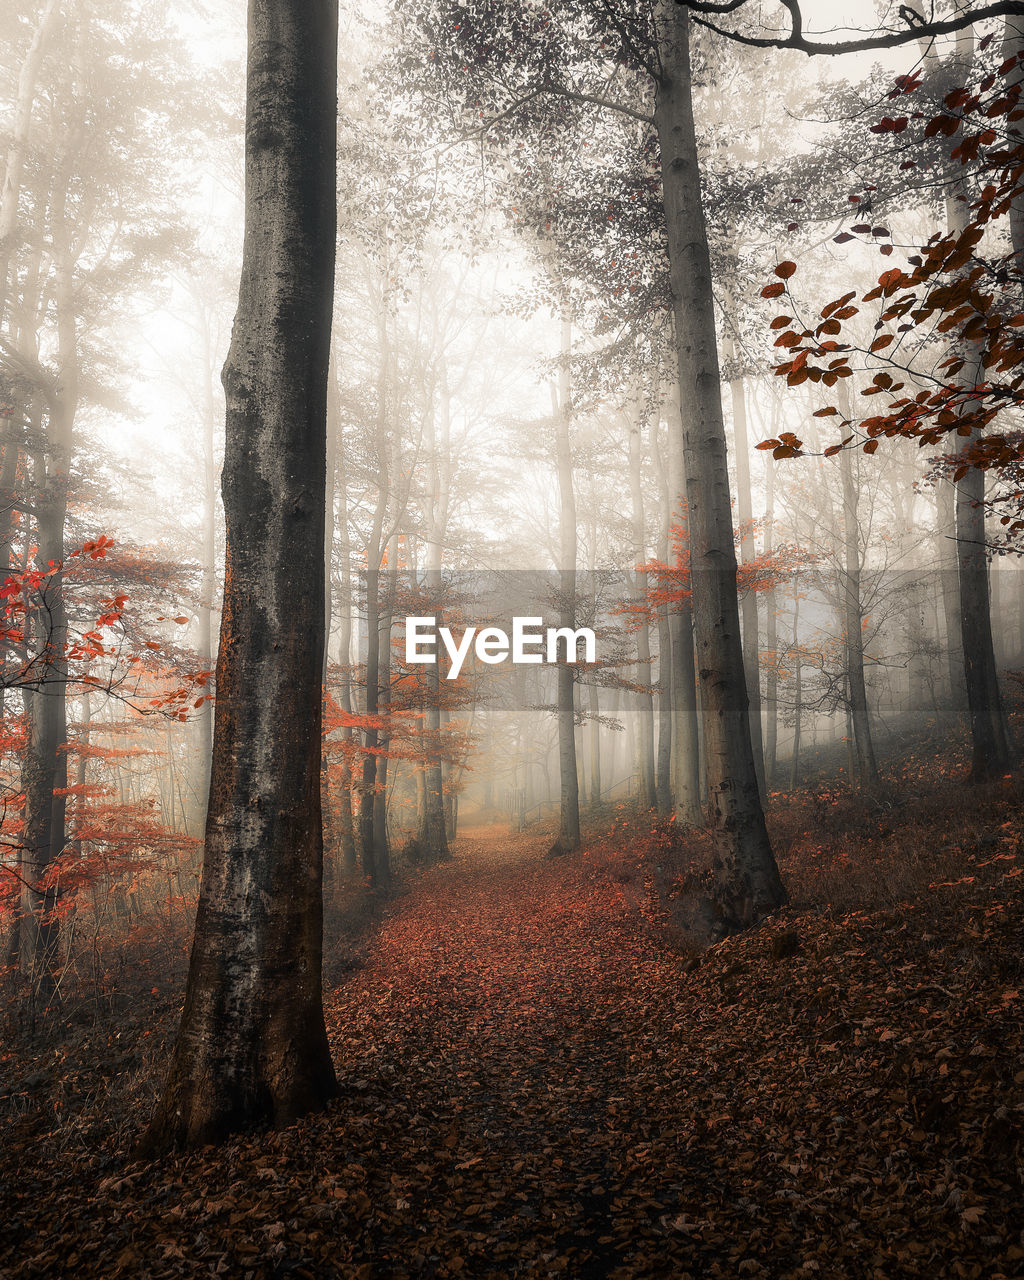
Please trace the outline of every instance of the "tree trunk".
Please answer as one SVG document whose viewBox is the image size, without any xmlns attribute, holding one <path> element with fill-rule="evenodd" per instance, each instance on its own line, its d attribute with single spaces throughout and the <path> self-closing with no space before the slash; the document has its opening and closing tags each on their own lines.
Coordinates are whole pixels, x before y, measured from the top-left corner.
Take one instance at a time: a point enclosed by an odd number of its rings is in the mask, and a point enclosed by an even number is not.
<svg viewBox="0 0 1024 1280">
<path fill-rule="evenodd" d="M 955 485 L 955 510 L 961 634 L 968 711 L 972 737 L 972 781 L 979 782 L 1004 775 L 1011 767 L 1013 753 L 998 683 L 992 628 L 989 571 L 985 529 L 985 472 L 973 467 Z M 969 223 L 968 194 L 964 181 L 959 176 L 946 202 L 947 230 L 952 234 L 962 233 Z M 955 81 L 968 70 L 973 52 L 973 34 L 968 30 L 959 34 L 951 77 Z M 974 342 L 966 341 L 956 351 L 964 361 L 966 372 L 978 383 L 984 375 Z M 975 430 L 963 445 L 966 450 L 978 436 Z"/>
<path fill-rule="evenodd" d="M 596 684 L 592 683 L 588 685 L 590 724 L 589 728 L 590 744 L 590 804 L 592 808 L 600 808 L 602 790 L 600 712 L 599 690 Z"/>
<path fill-rule="evenodd" d="M 773 587 L 766 594 L 766 641 L 768 657 L 765 684 L 766 733 L 765 738 L 765 776 L 766 788 L 770 791 L 773 785 L 777 766 L 778 744 L 778 638 L 777 593 Z M 766 513 L 764 542 L 766 555 L 771 553 L 774 544 L 775 492 L 775 461 L 769 450 L 766 454 Z"/>
<path fill-rule="evenodd" d="M 672 701 L 672 663 L 668 608 L 665 603 L 658 606 L 657 620 L 658 628 L 658 727 L 656 773 L 657 812 L 666 817 L 672 812 L 671 765 L 672 721 L 671 717 Z"/>
<path fill-rule="evenodd" d="M 794 711 L 794 729 L 789 783 L 790 791 L 795 791 L 798 785 L 800 757 L 802 714 L 802 660 L 799 648 L 799 594 L 797 593 L 794 603 L 793 624 L 793 643 L 795 670 Z"/>
<path fill-rule="evenodd" d="M 32 610 L 33 647 L 39 652 L 52 651 L 44 687 L 27 691 L 27 739 L 22 767 L 22 786 L 24 793 L 24 827 L 20 857 L 20 966 L 37 1000 L 47 1001 L 55 990 L 59 943 L 57 865 L 65 843 L 67 757 L 63 747 L 67 740 L 65 661 L 67 626 L 61 572 L 47 580 L 41 606 Z M 66 425 L 59 420 L 68 411 L 62 402 L 51 417 L 50 441 L 63 440 L 63 445 L 51 444 L 49 466 L 43 456 L 38 457 L 35 509 L 38 566 L 59 565 L 64 559 L 64 526 L 67 504 L 68 433 Z"/>
<path fill-rule="evenodd" d="M 204 865 L 184 1009 L 167 1086 L 142 1146 L 148 1153 L 174 1146 L 195 1147 L 259 1123 L 282 1125 L 325 1103 L 337 1088 L 326 1036 L 321 995 L 322 932 L 320 779 L 324 569 L 326 395 L 334 276 L 337 6 L 332 0 L 249 0 L 245 233 L 238 310 L 223 378 L 227 399 L 225 463 L 222 482 L 226 527 L 226 569 L 217 676 L 218 693 Z"/>
<path fill-rule="evenodd" d="M 208 323 L 204 333 L 206 344 L 204 356 L 203 488 L 202 541 L 202 566 L 198 645 L 200 661 L 205 669 L 212 669 L 214 664 L 213 627 L 212 622 L 215 607 L 216 585 L 216 473 L 214 447 L 214 424 L 216 404 L 213 380 L 215 360 Z M 199 825 L 205 826 L 213 742 L 213 702 L 205 701 L 199 713 L 198 809 Z"/>
<path fill-rule="evenodd" d="M 760 658 L 757 593 L 748 587 L 743 593 L 741 604 L 743 651 L 753 758 L 762 800 L 765 796 L 764 751 L 761 717 Z M 749 447 L 749 433 L 744 378 L 738 374 L 730 380 L 730 387 L 736 462 L 737 494 L 737 510 L 740 527 L 740 561 L 745 565 L 755 557 Z M 740 358 L 739 348 L 734 338 L 732 342 L 732 360 L 737 363 Z"/>
<path fill-rule="evenodd" d="M 559 498 L 560 569 L 559 576 L 559 627 L 574 628 L 575 615 L 577 536 L 570 435 L 572 409 L 569 361 L 571 353 L 571 318 L 567 310 L 563 310 L 561 325 L 561 364 L 556 422 L 556 455 Z M 581 838 L 578 777 L 575 744 L 575 667 L 567 660 L 557 665 L 557 710 L 560 792 L 560 830 L 553 850 L 567 853 L 579 847 Z"/>
<path fill-rule="evenodd" d="M 440 358 L 439 385 L 440 434 L 432 412 L 428 411 L 427 424 L 428 474 L 430 478 L 430 492 L 427 496 L 426 584 L 432 603 L 437 629 L 442 625 L 443 543 L 448 515 L 449 495 L 450 395 L 443 353 Z M 440 862 L 450 859 L 444 799 L 441 742 L 441 655 L 437 653 L 437 662 L 425 666 L 426 691 L 423 808 L 419 836 L 423 856 L 429 862 Z"/>
<path fill-rule="evenodd" d="M 31 612 L 37 646 L 49 654 L 46 687 L 26 694 L 28 736 L 23 760 L 24 830 L 21 854 L 21 968 L 30 978 L 34 993 L 47 1000 L 55 987 L 59 943 L 57 865 L 65 844 L 67 768 L 66 644 L 67 623 L 62 571 L 47 580 L 40 607 Z M 65 552 L 65 527 L 79 376 L 77 320 L 73 281 L 73 261 L 67 217 L 68 172 L 63 164 L 64 178 L 56 180 L 51 207 L 59 388 L 50 402 L 46 439 L 37 456 L 34 506 L 37 544 L 35 563 L 42 569 L 63 564 Z"/>
<path fill-rule="evenodd" d="M 342 609 L 338 637 L 338 652 L 341 671 L 339 705 L 343 713 L 350 716 L 353 711 L 352 686 L 352 637 L 353 605 L 351 559 L 346 486 L 343 482 L 335 486 L 338 508 L 336 524 L 339 547 Z M 347 879 L 354 879 L 357 872 L 357 851 L 353 818 L 353 774 L 350 747 L 356 733 L 347 725 L 342 732 L 343 747 L 340 765 L 337 797 L 338 813 L 338 835 L 342 870 Z M 336 472 L 344 477 L 345 457 L 341 423 L 337 422 L 338 438 L 336 442 Z M 333 554 L 326 569 L 330 573 L 333 560 Z"/>
<path fill-rule="evenodd" d="M 643 691 L 633 696 L 637 714 L 637 750 L 636 771 L 638 775 L 641 808 L 652 809 L 656 807 L 656 777 L 655 770 L 653 684 L 649 625 L 645 617 L 641 616 L 636 633 L 637 666 L 636 681 Z M 640 416 L 640 407 L 638 402 L 633 408 L 632 420 L 629 424 L 629 461 L 634 565 L 646 561 L 646 539 L 641 470 L 642 458 Z M 644 575 L 635 571 L 630 575 L 634 597 L 642 599 L 645 588 Z"/>
<path fill-rule="evenodd" d="M 1016 268 L 1024 291 L 1024 195 L 1017 184 L 1017 192 L 1011 202 L 1009 222 L 1012 247 L 1017 259 Z M 1024 53 L 1024 17 L 1017 15 L 1007 15 L 1004 24 L 1002 58 L 1006 60 Z M 1024 140 L 1024 131 L 1019 120 L 1008 123 L 1010 148 L 1019 148 Z M 1007 77 L 1006 89 L 1016 86 L 1024 86 L 1024 61 L 1018 61 Z"/>
<path fill-rule="evenodd" d="M 972 737 L 972 781 L 981 782 L 1005 775 L 1012 766 L 1012 750 L 1002 706 L 992 636 L 987 550 L 985 543 L 985 513 L 984 509 L 985 473 L 972 466 L 956 486 L 956 528 L 959 569 L 961 634 L 969 715 Z"/>
<path fill-rule="evenodd" d="M 674 606 L 669 615 L 673 676 L 671 685 L 673 733 L 673 790 L 675 819 L 682 825 L 699 825 L 703 820 L 701 801 L 700 754 L 697 699 L 694 673 L 695 661 L 693 635 L 692 594 L 684 597 Z M 670 522 L 687 526 L 684 464 L 678 376 L 670 386 L 667 415 L 668 435 L 667 441 L 670 509 Z"/>
<path fill-rule="evenodd" d="M 384 724 L 378 739 L 380 753 L 378 757 L 373 802 L 373 839 L 377 881 L 385 887 L 391 883 L 391 855 L 387 825 L 390 734 L 391 682 L 391 637 L 395 596 L 398 580 L 396 571 L 398 542 L 397 534 L 393 533 L 389 539 L 386 553 L 387 565 L 385 576 L 384 604 L 379 619 L 378 670 L 378 712 Z"/>
<path fill-rule="evenodd" d="M 706 758 L 710 824 L 714 844 L 717 906 L 726 930 L 748 926 L 787 901 L 767 832 L 753 757 L 736 588 L 736 566 L 711 274 L 690 89 L 688 10 L 670 0 L 657 0 L 662 74 L 657 86 L 655 120 L 660 146 L 671 283 L 674 303 L 681 403 L 688 408 L 683 424 L 696 644 Z"/>
<path fill-rule="evenodd" d="M 959 568 L 956 537 L 956 490 L 951 480 L 941 477 L 937 482 L 936 493 L 937 533 L 939 544 L 938 560 L 940 567 L 942 612 L 945 629 L 949 703 L 949 710 L 955 715 L 966 710 L 966 692 L 960 621 L 959 592 Z"/>
<path fill-rule="evenodd" d="M 6 313 L 9 299 L 8 286 L 10 263 L 17 249 L 17 231 L 22 175 L 26 158 L 29 153 L 33 109 L 35 102 L 37 81 L 46 51 L 59 19 L 61 7 L 60 0 L 47 0 L 20 70 L 2 188 L 0 192 L 0 326 Z"/>
<path fill-rule="evenodd" d="M 853 457 L 848 448 L 840 450 L 840 468 L 843 499 L 844 567 L 842 576 L 844 622 L 850 707 L 854 739 L 858 785 L 873 792 L 879 788 L 879 778 L 872 737 L 865 679 L 863 637 L 863 613 L 861 601 L 861 567 L 858 514 L 859 489 L 853 473 Z M 842 408 L 847 417 L 852 417 L 852 406 L 848 404 L 849 391 L 843 388 L 847 401 Z"/>
</svg>

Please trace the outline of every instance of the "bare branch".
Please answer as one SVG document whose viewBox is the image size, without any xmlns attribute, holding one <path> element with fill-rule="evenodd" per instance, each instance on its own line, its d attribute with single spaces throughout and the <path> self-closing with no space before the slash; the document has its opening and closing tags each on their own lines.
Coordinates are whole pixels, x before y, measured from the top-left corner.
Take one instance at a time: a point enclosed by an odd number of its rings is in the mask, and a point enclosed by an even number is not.
<svg viewBox="0 0 1024 1280">
<path fill-rule="evenodd" d="M 698 0 L 676 0 L 693 12 L 695 22 L 730 40 L 755 48 L 795 49 L 810 55 L 835 55 L 892 48 L 924 38 L 953 34 L 983 20 L 1003 16 L 1024 16 L 1024 0 L 997 0 L 976 6 L 970 11 L 953 18 L 937 21 L 926 21 L 915 11 L 906 6 L 900 6 L 900 14 L 908 24 L 905 30 L 891 31 L 848 41 L 832 42 L 806 38 L 798 0 L 779 0 L 790 14 L 792 26 L 789 35 L 773 37 L 748 35 L 724 28 L 698 14 L 709 10 Z"/>
<path fill-rule="evenodd" d="M 594 95 L 588 94 L 546 81 L 540 87 L 540 92 L 546 92 L 557 96 L 561 96 L 573 101 L 595 105 L 640 121 L 653 126 L 654 121 L 652 116 L 623 104 Z"/>
</svg>

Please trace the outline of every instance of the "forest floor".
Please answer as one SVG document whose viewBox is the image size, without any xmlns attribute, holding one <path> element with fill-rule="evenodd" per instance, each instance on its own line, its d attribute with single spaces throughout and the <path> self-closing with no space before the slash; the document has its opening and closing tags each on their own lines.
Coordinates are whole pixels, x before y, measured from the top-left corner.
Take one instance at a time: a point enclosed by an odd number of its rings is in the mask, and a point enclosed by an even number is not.
<svg viewBox="0 0 1024 1280">
<path fill-rule="evenodd" d="M 153 1164 L 131 1163 L 128 1153 L 162 1073 L 174 1013 L 106 1032 L 99 1083 L 91 1046 L 66 1048 L 0 1130 L 0 1273 L 2 1277 L 297 1277 L 394 1280 L 404 1277 L 833 1277 L 1008 1277 L 1024 1275 L 1022 1149 L 1024 1094 L 1021 1024 L 1024 852 L 1017 797 L 991 809 L 991 835 L 967 855 L 970 873 L 892 903 L 851 910 L 799 901 L 762 928 L 718 944 L 698 960 L 673 948 L 659 929 L 652 875 L 640 865 L 618 873 L 599 851 L 550 862 L 542 856 L 551 838 L 484 827 L 461 836 L 453 862 L 418 874 L 388 906 L 362 963 L 329 991 L 325 1002 L 342 1094 L 328 1111 L 289 1128 Z"/>
</svg>

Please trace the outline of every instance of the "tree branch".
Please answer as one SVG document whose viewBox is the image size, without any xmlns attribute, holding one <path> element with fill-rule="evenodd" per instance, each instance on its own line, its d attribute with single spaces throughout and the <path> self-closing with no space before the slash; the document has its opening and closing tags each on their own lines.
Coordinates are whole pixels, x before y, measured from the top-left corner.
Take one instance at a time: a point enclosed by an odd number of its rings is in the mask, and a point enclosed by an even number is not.
<svg viewBox="0 0 1024 1280">
<path fill-rule="evenodd" d="M 640 121 L 653 126 L 654 120 L 652 116 L 623 104 L 606 99 L 599 96 L 585 93 L 546 81 L 540 87 L 538 92 L 546 92 L 557 96 L 561 96 L 573 101 L 595 105 Z"/>
<path fill-rule="evenodd" d="M 938 21 L 909 21 L 905 30 L 887 32 L 849 41 L 831 42 L 806 38 L 798 0 L 779 0 L 790 14 L 792 26 L 788 36 L 769 37 L 753 36 L 726 29 L 697 14 L 704 12 L 728 12 L 711 8 L 700 0 L 675 0 L 693 11 L 693 21 L 730 40 L 756 48 L 797 49 L 809 55 L 835 56 L 840 54 L 887 49 L 928 38 L 956 33 L 975 23 L 1001 16 L 1024 16 L 1024 0 L 998 0 L 977 6 L 971 11 L 950 19 Z M 903 5 L 900 12 L 914 13 Z"/>
</svg>

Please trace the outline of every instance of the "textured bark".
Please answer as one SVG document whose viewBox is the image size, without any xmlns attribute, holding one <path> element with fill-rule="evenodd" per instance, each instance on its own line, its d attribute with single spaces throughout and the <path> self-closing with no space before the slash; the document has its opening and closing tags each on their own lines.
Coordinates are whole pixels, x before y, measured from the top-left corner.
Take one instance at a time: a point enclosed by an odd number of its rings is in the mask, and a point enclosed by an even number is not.
<svg viewBox="0 0 1024 1280">
<path fill-rule="evenodd" d="M 701 692 L 710 824 L 715 852 L 717 906 L 725 929 L 748 926 L 786 901 L 765 824 L 752 750 L 736 588 L 736 565 L 710 264 L 692 109 L 687 9 L 668 0 L 659 0 L 656 9 L 662 70 L 656 91 L 655 121 L 660 147 L 671 282 L 675 316 L 681 404 L 687 407 L 683 425 L 697 665 Z"/>
<path fill-rule="evenodd" d="M 185 1003 L 168 1082 L 141 1149 L 193 1147 L 261 1123 L 284 1124 L 323 1104 L 337 1090 L 322 1010 L 322 847 L 320 801 L 326 398 L 334 270 L 337 5 L 330 0 L 250 0 L 248 46 L 245 234 L 238 311 L 223 378 L 227 398 L 225 462 L 222 485 L 226 523 L 226 572 L 217 675 L 218 693 L 204 865 Z"/>
</svg>

